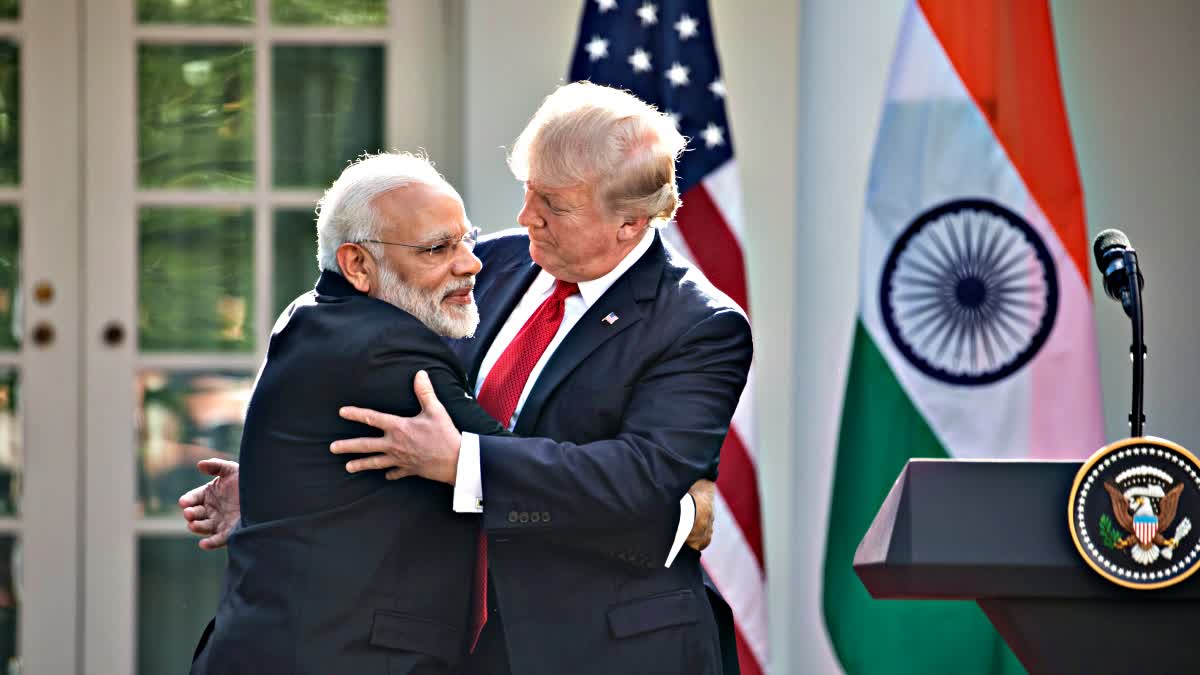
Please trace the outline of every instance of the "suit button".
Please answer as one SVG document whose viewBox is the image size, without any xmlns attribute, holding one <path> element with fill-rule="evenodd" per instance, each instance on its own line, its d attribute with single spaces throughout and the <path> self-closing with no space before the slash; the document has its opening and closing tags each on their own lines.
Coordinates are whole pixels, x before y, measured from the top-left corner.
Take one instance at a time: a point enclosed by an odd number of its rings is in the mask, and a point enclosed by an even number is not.
<svg viewBox="0 0 1200 675">
<path fill-rule="evenodd" d="M 551 522 L 551 514 L 548 512 L 541 512 L 541 519 L 543 523 L 547 523 Z"/>
<path fill-rule="evenodd" d="M 510 511 L 507 518 L 510 523 L 516 523 L 518 520 L 518 513 L 514 510 L 515 511 Z"/>
<path fill-rule="evenodd" d="M 540 513 L 535 511 L 536 512 L 531 512 L 530 517 L 530 521 L 533 523 L 539 523 L 541 519 Z"/>
<path fill-rule="evenodd" d="M 529 512 L 521 512 L 519 515 L 519 523 L 525 524 L 529 522 Z"/>
</svg>

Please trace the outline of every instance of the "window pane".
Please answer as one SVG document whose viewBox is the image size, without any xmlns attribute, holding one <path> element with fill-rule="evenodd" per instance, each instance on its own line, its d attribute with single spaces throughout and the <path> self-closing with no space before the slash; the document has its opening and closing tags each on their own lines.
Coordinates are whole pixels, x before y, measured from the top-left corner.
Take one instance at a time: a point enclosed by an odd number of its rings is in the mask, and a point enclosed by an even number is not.
<svg viewBox="0 0 1200 675">
<path fill-rule="evenodd" d="M 0 0 L 0 18 L 5 19 L 15 19 L 19 18 L 19 0 Z"/>
<path fill-rule="evenodd" d="M 19 511 L 23 477 L 22 473 L 23 463 L 22 423 L 20 409 L 19 372 L 14 368 L 0 368 L 0 516 L 15 516 Z M 0 608 L 3 608 L 3 596 L 0 590 Z M 0 576 L 0 587 L 4 578 Z M 0 625 L 0 633 L 4 631 Z M 4 638 L 0 635 L 0 642 Z"/>
<path fill-rule="evenodd" d="M 199 549 L 193 537 L 145 536 L 138 541 L 138 629 L 137 674 L 188 673 L 193 652 L 220 599 L 221 583 L 227 557 L 224 551 L 212 552 Z"/>
<path fill-rule="evenodd" d="M 202 481 L 195 467 L 196 461 L 212 457 L 237 459 L 245 412 L 253 385 L 253 375 L 240 372 L 174 372 L 152 369 L 139 372 L 136 381 L 136 430 L 139 446 L 137 465 L 139 511 L 141 515 L 178 517 L 177 497 Z"/>
<path fill-rule="evenodd" d="M 254 15 L 253 0 L 139 0 L 137 7 L 138 21 L 143 22 L 211 24 L 239 24 L 252 23 Z"/>
<path fill-rule="evenodd" d="M 253 235 L 252 210 L 240 208 L 185 208 L 157 207 L 141 209 L 139 221 L 139 346 L 144 351 L 254 351 Z"/>
<path fill-rule="evenodd" d="M 272 20 L 277 23 L 286 24 L 352 26 L 381 26 L 387 24 L 387 0 L 272 0 Z"/>
<path fill-rule="evenodd" d="M 138 49 L 138 94 L 139 184 L 144 187 L 187 188 L 252 189 L 254 178 L 253 50 L 247 46 L 140 45 Z"/>
<path fill-rule="evenodd" d="M 312 210 L 289 209 L 276 211 L 273 238 L 273 272 L 272 279 L 274 316 L 278 316 L 296 297 L 312 289 L 319 273 L 315 257 L 317 249 L 316 242 L 315 215 Z"/>
<path fill-rule="evenodd" d="M 20 68 L 19 47 L 11 41 L 0 41 L 0 185 L 16 185 L 20 183 Z"/>
<path fill-rule="evenodd" d="M 20 348 L 21 327 L 18 301 L 21 296 L 20 239 L 21 231 L 19 210 L 12 206 L 0 206 L 0 351 L 13 350 Z"/>
<path fill-rule="evenodd" d="M 325 188 L 337 177 L 348 162 L 364 152 L 378 152 L 383 146 L 383 80 L 384 52 L 382 47 L 286 47 L 273 48 L 273 162 L 274 184 L 279 187 Z"/>
<path fill-rule="evenodd" d="M 5 673 L 20 673 L 20 663 L 17 654 L 17 628 L 19 612 L 19 592 L 20 548 L 13 536 L 0 536 L 0 665 L 6 668 Z"/>
</svg>

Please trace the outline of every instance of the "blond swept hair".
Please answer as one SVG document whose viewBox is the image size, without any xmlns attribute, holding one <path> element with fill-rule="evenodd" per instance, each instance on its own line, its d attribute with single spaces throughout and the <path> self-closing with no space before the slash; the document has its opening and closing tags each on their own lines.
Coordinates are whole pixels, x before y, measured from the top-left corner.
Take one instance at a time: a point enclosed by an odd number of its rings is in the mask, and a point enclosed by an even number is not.
<svg viewBox="0 0 1200 675">
<path fill-rule="evenodd" d="M 577 82 L 560 87 L 546 98 L 516 141 L 507 163 L 517 180 L 526 181 L 533 175 L 539 184 L 552 188 L 591 186 L 608 213 L 633 220 L 645 216 L 654 221 L 670 221 L 681 203 L 676 184 L 675 163 L 686 143 L 671 118 L 628 92 L 587 82 Z"/>
</svg>

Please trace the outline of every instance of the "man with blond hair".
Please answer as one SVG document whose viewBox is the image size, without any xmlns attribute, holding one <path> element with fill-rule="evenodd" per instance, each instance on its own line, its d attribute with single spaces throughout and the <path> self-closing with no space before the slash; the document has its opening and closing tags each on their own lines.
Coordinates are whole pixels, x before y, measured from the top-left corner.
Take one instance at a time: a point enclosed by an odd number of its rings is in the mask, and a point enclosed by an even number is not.
<svg viewBox="0 0 1200 675">
<path fill-rule="evenodd" d="M 518 221 L 526 231 L 501 233 L 483 240 L 477 252 L 485 263 L 477 284 L 483 315 L 476 338 L 457 345 L 481 405 L 519 437 L 462 435 L 433 405 L 412 419 L 352 408 L 342 415 L 383 429 L 385 436 L 335 442 L 335 453 L 377 453 L 350 462 L 350 470 L 387 469 L 391 476 L 416 475 L 455 483 L 455 509 L 481 512 L 488 537 L 489 613 L 477 648 L 464 672 L 533 675 L 584 673 L 696 674 L 721 672 L 718 632 L 703 581 L 698 552 L 686 546 L 669 568 L 640 552 L 657 550 L 673 536 L 664 526 L 659 543 L 631 535 L 626 568 L 559 543 L 621 525 L 635 531 L 654 514 L 666 513 L 697 478 L 715 479 L 720 449 L 750 368 L 752 348 L 749 324 L 740 309 L 667 246 L 658 232 L 679 207 L 674 164 L 685 143 L 669 118 L 626 92 L 583 82 L 559 88 L 545 100 L 514 145 L 509 165 L 526 190 Z"/>
<path fill-rule="evenodd" d="M 418 384 L 423 413 L 409 418 L 362 407 L 342 409 L 342 417 L 382 429 L 385 435 L 338 441 L 331 446 L 334 456 L 370 455 L 350 460 L 347 470 L 396 478 L 414 476 L 454 485 L 453 510 L 481 514 L 485 538 L 477 562 L 487 573 L 471 614 L 471 652 L 462 668 L 463 675 L 537 675 L 637 673 L 648 675 L 722 674 L 721 646 L 697 550 L 687 546 L 665 562 L 658 552 L 676 552 L 692 521 L 684 495 L 697 479 L 716 479 L 719 452 L 750 367 L 752 347 L 749 325 L 740 309 L 666 245 L 659 232 L 679 207 L 674 164 L 685 143 L 668 117 L 627 93 L 584 82 L 561 87 L 547 98 L 515 143 L 509 165 L 526 190 L 518 222 L 526 229 L 488 236 L 475 251 L 485 263 L 476 281 L 482 317 L 474 339 L 454 343 L 479 404 L 516 436 L 482 436 L 456 428 L 439 393 Z M 194 531 L 219 537 L 222 517 L 210 512 L 192 522 Z M 711 486 L 695 500 L 702 513 L 710 508 Z M 600 541 L 614 553 L 590 553 Z"/>
</svg>

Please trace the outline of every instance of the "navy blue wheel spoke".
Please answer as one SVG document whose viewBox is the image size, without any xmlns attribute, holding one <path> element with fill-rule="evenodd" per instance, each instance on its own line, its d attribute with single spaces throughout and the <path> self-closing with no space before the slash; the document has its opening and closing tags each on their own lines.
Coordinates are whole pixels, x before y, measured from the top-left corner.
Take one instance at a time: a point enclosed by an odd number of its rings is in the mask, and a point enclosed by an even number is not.
<svg viewBox="0 0 1200 675">
<path fill-rule="evenodd" d="M 947 248 L 935 228 L 930 228 L 928 237 L 935 247 L 942 255 L 945 262 L 945 268 L 949 271 L 957 274 L 958 270 L 955 258 L 951 252 Z"/>
<path fill-rule="evenodd" d="M 913 242 L 912 246 L 915 250 L 919 251 L 924 258 L 938 268 L 938 272 L 939 276 L 952 272 L 952 262 L 939 254 L 932 252 L 925 246 L 924 242 Z"/>
<path fill-rule="evenodd" d="M 954 384 L 976 385 L 999 381 L 1025 365 L 1043 346 L 1053 325 L 1058 305 L 1058 286 L 1053 257 L 1036 232 L 1018 215 L 996 203 L 981 199 L 965 199 L 942 204 L 922 213 L 903 230 L 888 255 L 879 292 L 884 324 L 899 352 L 923 374 Z"/>
<path fill-rule="evenodd" d="M 911 260 L 905 260 L 904 265 L 906 273 L 911 269 L 918 271 L 930 277 L 939 279 L 947 277 L 947 270 L 935 270 L 921 263 Z"/>
<path fill-rule="evenodd" d="M 898 275 L 895 280 L 904 284 L 926 288 L 947 288 L 947 281 L 943 279 L 929 279 L 913 277 L 905 274 L 903 275 Z"/>
</svg>

